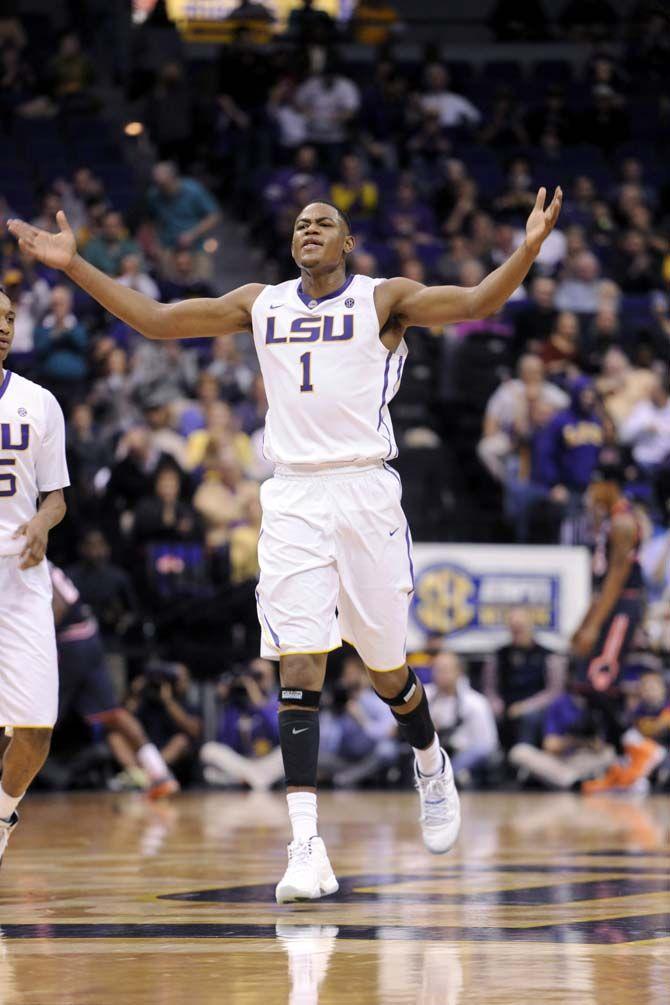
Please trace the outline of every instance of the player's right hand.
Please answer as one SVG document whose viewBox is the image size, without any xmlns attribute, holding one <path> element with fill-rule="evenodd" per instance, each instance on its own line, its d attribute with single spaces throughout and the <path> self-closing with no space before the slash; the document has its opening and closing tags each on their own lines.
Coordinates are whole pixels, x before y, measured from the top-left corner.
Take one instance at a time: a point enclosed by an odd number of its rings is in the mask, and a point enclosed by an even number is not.
<svg viewBox="0 0 670 1005">
<path fill-rule="evenodd" d="M 64 270 L 68 268 L 77 253 L 77 248 L 75 236 L 67 220 L 66 214 L 62 210 L 57 213 L 57 221 L 61 229 L 57 234 L 53 234 L 18 219 L 12 219 L 8 221 L 8 229 L 17 239 L 20 247 L 46 265 L 55 268 Z"/>
<path fill-rule="evenodd" d="M 45 557 L 48 542 L 49 526 L 38 513 L 29 521 L 19 526 L 13 534 L 14 539 L 25 535 L 25 544 L 19 556 L 19 567 L 23 570 L 39 565 Z"/>
</svg>

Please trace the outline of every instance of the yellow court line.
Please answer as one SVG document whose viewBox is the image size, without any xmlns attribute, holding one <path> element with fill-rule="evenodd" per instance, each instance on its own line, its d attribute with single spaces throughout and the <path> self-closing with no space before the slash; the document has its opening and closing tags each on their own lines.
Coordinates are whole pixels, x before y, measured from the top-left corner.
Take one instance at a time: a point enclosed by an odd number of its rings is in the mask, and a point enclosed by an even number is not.
<svg viewBox="0 0 670 1005">
<path fill-rule="evenodd" d="M 279 657 L 305 655 L 325 655 L 338 649 L 341 645 L 338 645 L 325 650 L 307 651 L 299 651 L 281 652 Z"/>
</svg>

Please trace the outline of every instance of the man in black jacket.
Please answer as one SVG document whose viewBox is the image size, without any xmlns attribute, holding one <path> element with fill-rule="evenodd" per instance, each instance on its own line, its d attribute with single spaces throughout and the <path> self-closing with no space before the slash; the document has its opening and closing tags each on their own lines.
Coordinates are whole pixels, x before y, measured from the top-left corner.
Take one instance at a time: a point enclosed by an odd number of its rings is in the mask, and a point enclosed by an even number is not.
<svg viewBox="0 0 670 1005">
<path fill-rule="evenodd" d="M 539 644 L 534 637 L 533 626 L 529 613 L 524 607 L 511 609 L 508 621 L 511 640 L 491 655 L 484 666 L 484 692 L 492 704 L 498 723 L 503 746 L 508 749 L 517 743 L 527 743 L 537 746 L 541 745 L 543 720 L 546 708 L 563 692 L 566 678 L 565 658 Z"/>
</svg>

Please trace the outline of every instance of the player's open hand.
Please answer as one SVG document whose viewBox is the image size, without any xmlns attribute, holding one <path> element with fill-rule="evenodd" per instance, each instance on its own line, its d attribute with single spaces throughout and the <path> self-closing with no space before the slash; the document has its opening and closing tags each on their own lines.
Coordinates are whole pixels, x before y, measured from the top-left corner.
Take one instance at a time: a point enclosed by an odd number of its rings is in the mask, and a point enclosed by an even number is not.
<svg viewBox="0 0 670 1005">
<path fill-rule="evenodd" d="M 547 192 L 545 188 L 541 187 L 538 192 L 535 204 L 526 223 L 526 242 L 530 250 L 537 255 L 543 242 L 554 227 L 560 212 L 563 196 L 562 190 L 559 185 L 556 189 L 549 207 L 545 209 L 545 204 Z"/>
<path fill-rule="evenodd" d="M 77 248 L 75 236 L 63 211 L 59 211 L 56 218 L 61 230 L 57 234 L 53 234 L 18 219 L 9 219 L 7 228 L 18 241 L 20 247 L 46 265 L 55 268 L 64 270 L 68 268 L 76 254 Z"/>
<path fill-rule="evenodd" d="M 24 570 L 37 565 L 45 558 L 48 540 L 48 528 L 44 521 L 38 515 L 28 522 L 19 526 L 13 535 L 15 539 L 25 535 L 25 543 L 19 557 L 19 567 Z"/>
</svg>

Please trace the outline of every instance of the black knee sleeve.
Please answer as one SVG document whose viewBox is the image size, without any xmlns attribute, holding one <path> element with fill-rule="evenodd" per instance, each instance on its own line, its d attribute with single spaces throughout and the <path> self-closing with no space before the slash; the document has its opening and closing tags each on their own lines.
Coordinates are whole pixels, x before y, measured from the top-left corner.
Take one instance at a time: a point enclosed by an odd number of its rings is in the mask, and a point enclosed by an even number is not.
<svg viewBox="0 0 670 1005">
<path fill-rule="evenodd" d="M 320 730 L 318 712 L 295 709 L 279 711 L 279 733 L 287 787 L 316 788 L 317 770 Z"/>
<path fill-rule="evenodd" d="M 375 692 L 380 699 L 389 706 L 399 706 L 410 701 L 419 686 L 419 682 L 413 670 L 408 667 L 408 677 L 404 686 L 400 692 L 393 697 L 389 698 L 376 691 Z"/>
<path fill-rule="evenodd" d="M 391 707 L 391 711 L 399 725 L 399 737 L 416 749 L 424 749 L 429 746 L 435 735 L 435 730 L 430 713 L 427 698 L 424 690 L 420 703 L 410 712 L 406 713 L 397 712 L 393 706 L 401 706 L 410 701 L 420 686 L 419 682 L 413 670 L 408 667 L 408 680 L 398 695 L 388 698 L 377 693 L 381 700 Z"/>
<path fill-rule="evenodd" d="M 400 738 L 416 749 L 426 749 L 431 743 L 435 735 L 435 730 L 432 720 L 426 695 L 424 690 L 419 704 L 411 712 L 405 713 L 398 713 L 392 708 L 391 710 L 398 724 Z"/>
</svg>

